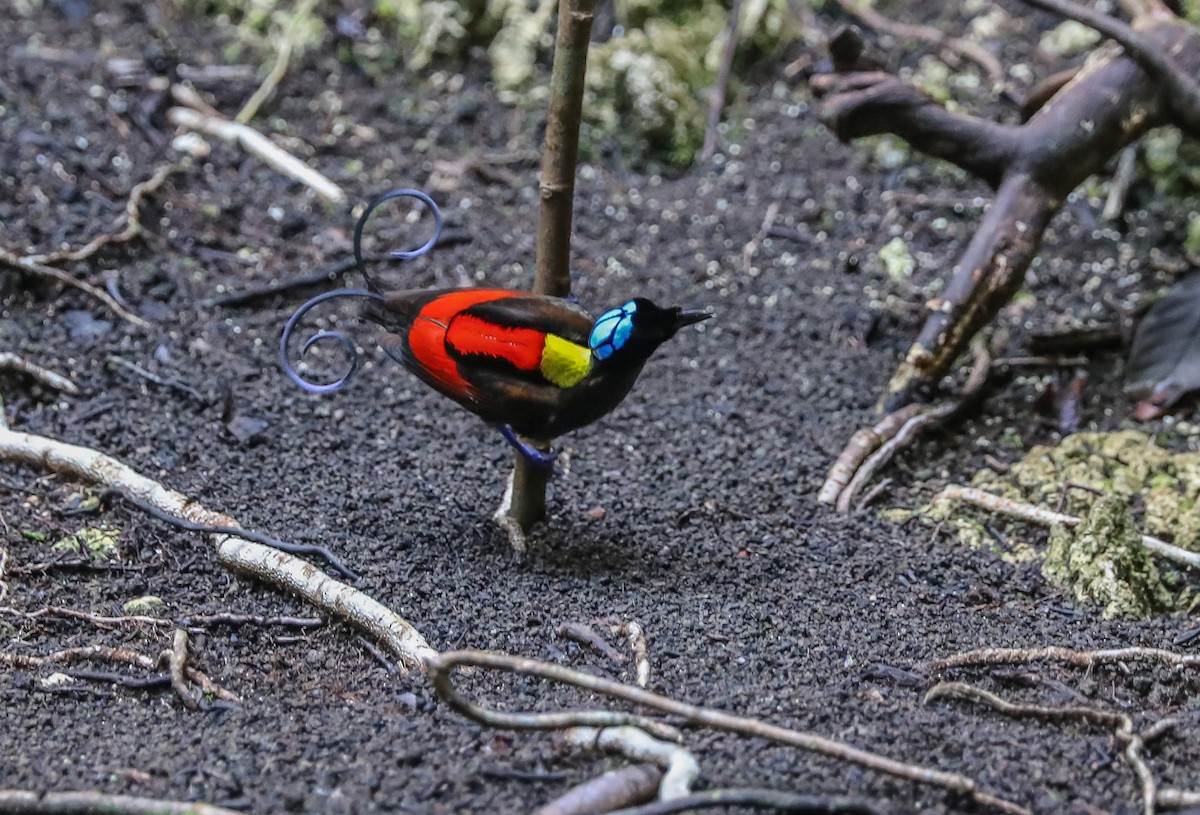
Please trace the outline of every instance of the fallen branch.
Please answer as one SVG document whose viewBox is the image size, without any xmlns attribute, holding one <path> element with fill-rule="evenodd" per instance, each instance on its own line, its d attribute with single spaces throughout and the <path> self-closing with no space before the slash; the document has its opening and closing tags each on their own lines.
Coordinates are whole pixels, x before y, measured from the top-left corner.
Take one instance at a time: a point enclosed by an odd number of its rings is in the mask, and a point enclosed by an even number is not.
<svg viewBox="0 0 1200 815">
<path fill-rule="evenodd" d="M 261 159 L 276 171 L 307 186 L 336 205 L 345 202 L 347 196 L 339 186 L 289 153 L 277 146 L 261 133 L 247 125 L 185 107 L 173 107 L 168 112 L 168 121 L 179 127 L 210 135 L 223 140 L 239 144 L 242 148 Z"/>
<path fill-rule="evenodd" d="M 31 362 L 12 352 L 0 352 L 0 369 L 13 370 L 26 374 L 45 386 L 70 394 L 77 394 L 79 390 L 78 386 L 70 379 L 53 371 Z"/>
<path fill-rule="evenodd" d="M 1045 526 L 1058 525 L 1072 527 L 1079 525 L 1083 520 L 1079 517 L 1057 512 L 990 493 L 985 490 L 957 485 L 948 485 L 933 500 L 960 501 L 1001 514 Z M 1200 570 L 1200 553 L 1178 547 L 1149 535 L 1143 535 L 1141 539 L 1144 547 L 1152 553 L 1181 565 Z"/>
<path fill-rule="evenodd" d="M 869 802 L 851 797 L 804 794 L 757 788 L 725 788 L 690 794 L 683 797 L 612 812 L 608 815 L 668 815 L 718 807 L 736 807 L 777 810 L 795 815 L 882 815 L 886 810 Z"/>
<path fill-rule="evenodd" d="M 535 811 L 533 815 L 590 815 L 609 812 L 654 799 L 663 772 L 651 764 L 640 764 L 609 771 L 600 776 L 577 785 L 555 800 Z"/>
<path fill-rule="evenodd" d="M 180 802 L 123 795 L 114 795 L 88 791 L 80 792 L 37 792 L 9 789 L 0 789 L 0 810 L 9 815 L 243 815 L 237 811 L 196 802 Z"/>
<path fill-rule="evenodd" d="M 188 638 L 186 632 L 182 629 L 177 629 L 174 634 L 172 648 L 163 652 L 168 661 L 171 680 L 171 686 L 186 708 L 190 710 L 197 710 L 199 705 L 186 683 L 184 677 L 187 670 L 188 652 Z"/>
<path fill-rule="evenodd" d="M 1097 665 L 1128 662 L 1147 662 L 1182 668 L 1200 668 L 1200 654 L 1178 654 L 1164 649 L 1137 647 L 1083 651 L 1056 646 L 1034 648 L 988 648 L 978 649 L 923 663 L 919 667 L 924 671 L 937 674 L 951 669 L 979 665 L 1002 665 L 1025 664 L 1043 661 L 1062 663 L 1070 666 L 1090 669 Z"/>
<path fill-rule="evenodd" d="M 658 790 L 658 797 L 663 800 L 680 798 L 689 794 L 700 773 L 699 765 L 693 754 L 677 744 L 654 737 L 641 728 L 630 726 L 621 726 L 601 728 L 579 726 L 570 728 L 563 733 L 568 744 L 580 747 L 618 752 L 633 760 L 652 762 L 664 770 Z"/>
<path fill-rule="evenodd" d="M 1083 721 L 1108 726 L 1114 729 L 1114 736 L 1125 745 L 1124 756 L 1138 778 L 1142 793 L 1143 815 L 1155 815 L 1158 790 L 1154 775 L 1141 755 L 1146 739 L 1145 734 L 1134 732 L 1132 718 L 1127 714 L 1085 706 L 1071 706 L 1055 707 L 1011 702 L 985 690 L 960 682 L 946 682 L 935 686 L 928 691 L 924 699 L 926 703 L 939 698 L 961 699 L 985 704 L 1008 716 L 1056 720 L 1062 719 Z M 1174 724 L 1173 720 L 1162 720 L 1172 724 L 1151 728 L 1151 735 L 1160 735 Z"/>
<path fill-rule="evenodd" d="M 825 737 L 686 703 L 638 688 L 551 664 L 499 653 L 467 650 L 441 653 L 431 656 L 426 664 L 427 672 L 440 697 L 464 716 L 487 726 L 520 730 L 549 730 L 580 726 L 605 728 L 631 724 L 661 739 L 675 739 L 678 732 L 658 720 L 639 715 L 612 711 L 588 710 L 553 712 L 508 712 L 489 709 L 469 701 L 458 692 L 450 675 L 457 666 L 470 666 L 497 669 L 559 682 L 622 700 L 669 715 L 680 717 L 689 724 L 765 739 L 853 764 L 894 777 L 942 788 L 967 798 L 979 805 L 1012 815 L 1030 812 L 1024 807 L 979 789 L 977 782 L 967 776 L 898 761 Z"/>
<path fill-rule="evenodd" d="M 618 664 L 623 663 L 626 659 L 625 655 L 618 651 L 591 627 L 581 623 L 570 622 L 559 625 L 556 629 L 557 636 L 589 647 L 597 653 Z"/>
<path fill-rule="evenodd" d="M 974 62 L 986 72 L 994 89 L 1002 88 L 1006 81 L 1006 75 L 1003 67 L 997 58 L 981 45 L 967 40 L 950 36 L 931 26 L 908 24 L 888 19 L 872 7 L 850 0 L 837 0 L 838 4 L 847 12 L 872 29 L 900 39 L 928 43 L 943 52 L 950 52 Z"/>
<path fill-rule="evenodd" d="M 308 563 L 286 552 L 249 540 L 231 532 L 207 533 L 220 565 L 242 574 L 257 578 L 277 588 L 296 594 L 331 616 L 348 622 L 375 637 L 409 669 L 418 668 L 435 653 L 419 632 L 400 616 L 365 594 L 325 574 Z M 102 485 L 184 521 L 231 530 L 241 528 L 234 519 L 208 509 L 186 497 L 140 474 L 118 461 L 91 449 L 67 444 L 44 437 L 0 429 L 0 460 L 44 468 L 56 473 Z"/>
</svg>

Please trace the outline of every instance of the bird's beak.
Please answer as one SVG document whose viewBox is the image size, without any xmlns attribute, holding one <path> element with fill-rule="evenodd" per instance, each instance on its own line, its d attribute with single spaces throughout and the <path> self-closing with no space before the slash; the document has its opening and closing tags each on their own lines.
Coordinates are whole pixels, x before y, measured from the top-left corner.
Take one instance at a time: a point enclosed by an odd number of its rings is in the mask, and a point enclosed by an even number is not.
<svg viewBox="0 0 1200 815">
<path fill-rule="evenodd" d="M 714 316 L 713 312 L 697 310 L 680 310 L 675 318 L 675 330 L 677 331 L 683 327 L 701 322 Z"/>
</svg>

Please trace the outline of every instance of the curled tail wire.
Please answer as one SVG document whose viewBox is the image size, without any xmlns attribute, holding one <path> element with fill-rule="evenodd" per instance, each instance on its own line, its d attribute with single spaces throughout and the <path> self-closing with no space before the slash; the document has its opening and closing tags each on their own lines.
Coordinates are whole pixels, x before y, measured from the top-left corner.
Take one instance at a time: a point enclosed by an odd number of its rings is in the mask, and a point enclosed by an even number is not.
<svg viewBox="0 0 1200 815">
<path fill-rule="evenodd" d="M 356 262 L 371 292 L 380 293 L 381 289 L 367 271 L 362 250 L 362 236 L 364 227 L 371 214 L 381 205 L 390 200 L 403 197 L 415 198 L 425 204 L 434 216 L 434 231 L 426 242 L 414 249 L 389 252 L 386 257 L 393 260 L 410 260 L 424 255 L 435 246 L 441 235 L 443 228 L 443 216 L 440 209 L 430 196 L 420 190 L 402 188 L 388 191 L 377 196 L 369 202 L 355 225 L 353 240 L 353 249 Z"/>
<path fill-rule="evenodd" d="M 319 331 L 305 341 L 301 353 L 302 357 L 316 342 L 327 339 L 334 339 L 345 350 L 349 366 L 343 375 L 331 382 L 323 384 L 310 381 L 301 376 L 288 358 L 288 347 L 292 332 L 301 319 L 315 306 L 329 300 L 347 297 L 363 297 L 380 301 L 385 299 L 379 286 L 367 272 L 362 250 L 362 234 L 366 222 L 375 209 L 389 200 L 404 197 L 416 198 L 427 206 L 434 216 L 434 229 L 427 241 L 414 249 L 393 251 L 387 254 L 387 258 L 394 260 L 410 260 L 422 256 L 432 249 L 440 238 L 443 227 L 443 217 L 440 209 L 430 196 L 419 190 L 403 188 L 382 193 L 368 203 L 354 228 L 353 249 L 356 262 L 367 284 L 367 289 L 341 289 L 317 295 L 302 305 L 288 320 L 283 330 L 279 350 L 281 364 L 286 375 L 296 384 L 309 393 L 324 394 L 336 391 L 345 384 L 357 369 L 358 356 L 353 342 L 341 331 Z"/>
<path fill-rule="evenodd" d="M 341 377 L 329 383 L 321 384 L 310 381 L 302 377 L 292 364 L 288 357 L 288 344 L 295 326 L 315 306 L 329 300 L 345 297 L 364 297 L 377 300 L 385 300 L 380 292 L 358 289 L 340 289 L 318 295 L 304 303 L 289 319 L 284 327 L 280 343 L 280 361 L 286 375 L 296 384 L 309 393 L 322 394 L 333 392 L 343 386 L 357 369 L 358 356 L 353 343 L 346 335 L 338 331 L 319 331 L 305 341 L 301 354 L 305 353 L 316 343 L 324 339 L 333 339 L 339 343 L 346 352 L 350 367 Z"/>
</svg>

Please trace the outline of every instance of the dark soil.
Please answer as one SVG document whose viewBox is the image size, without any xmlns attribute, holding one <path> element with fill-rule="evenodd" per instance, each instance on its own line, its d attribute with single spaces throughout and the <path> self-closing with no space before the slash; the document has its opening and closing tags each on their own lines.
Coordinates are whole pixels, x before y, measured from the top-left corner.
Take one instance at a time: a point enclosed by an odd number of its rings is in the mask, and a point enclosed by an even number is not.
<svg viewBox="0 0 1200 815">
<path fill-rule="evenodd" d="M 839 517 L 813 500 L 830 461 L 863 422 L 916 329 L 928 282 L 948 272 L 987 202 L 988 190 L 947 167 L 916 159 L 898 171 L 874 163 L 871 146 L 839 146 L 813 118 L 804 86 L 783 81 L 784 53 L 731 95 L 726 159 L 679 177 L 636 170 L 602 144 L 592 146 L 578 185 L 575 294 L 596 312 L 636 294 L 718 313 L 660 350 L 629 400 L 608 419 L 563 440 L 550 517 L 519 566 L 490 518 L 511 460 L 498 435 L 425 388 L 376 350 L 371 329 L 342 315 L 368 360 L 351 385 L 333 396 L 309 397 L 283 378 L 275 354 L 284 320 L 318 286 L 228 309 L 205 304 L 220 294 L 308 273 L 347 258 L 351 218 L 224 142 L 177 174 L 142 209 L 148 235 L 71 269 L 97 282 L 113 275 L 121 295 L 156 326 L 135 330 L 83 295 L 5 270 L 0 345 L 74 377 L 80 396 L 55 395 L 12 373 L 0 380 L 13 427 L 97 448 L 254 528 L 297 542 L 327 544 L 364 576 L 363 590 L 407 616 L 436 648 L 494 648 L 629 680 L 631 670 L 555 637 L 559 623 L 613 616 L 641 621 L 649 635 L 654 691 L 818 732 L 891 756 L 964 773 L 1039 812 L 1139 812 L 1137 785 L 1108 731 L 1088 725 L 1017 721 L 959 703 L 922 704 L 922 691 L 885 670 L 979 646 L 1167 646 L 1195 621 L 1176 616 L 1142 622 L 1106 621 L 1046 584 L 1035 566 L 1016 567 L 919 524 L 894 525 L 870 511 Z M 206 802 L 261 812 L 526 812 L 621 760 L 567 752 L 550 736 L 487 731 L 439 705 L 423 677 L 389 675 L 352 629 L 337 624 L 314 630 L 215 626 L 193 640 L 196 664 L 243 698 L 238 709 L 188 713 L 168 690 L 133 690 L 98 682 L 43 686 L 46 671 L 0 674 L 0 787 L 111 792 Z M 0 241 L 15 252 L 42 252 L 113 229 L 130 187 L 176 155 L 149 90 L 115 88 L 94 53 L 138 57 L 155 47 L 194 65 L 222 63 L 229 36 L 210 22 L 142 3 L 75 0 L 32 13 L 0 12 Z M 376 83 L 335 58 L 332 45 L 295 69 L 258 123 L 360 200 L 395 185 L 424 187 L 438 163 L 478 155 L 484 166 L 437 195 L 460 242 L 383 276 L 395 285 L 528 285 L 532 269 L 541 104 L 509 109 L 495 101 L 476 64 L 449 68 L 439 85 L 397 71 Z M 109 615 L 143 594 L 163 598 L 165 617 L 222 612 L 311 615 L 299 601 L 221 570 L 202 541 L 117 502 L 101 518 L 121 528 L 121 557 L 112 568 L 28 567 L 60 558 L 49 543 L 98 519 L 69 511 L 82 486 L 34 470 L 0 469 L 0 525 L 8 551 L 8 606 L 24 612 L 55 604 Z M 1121 229 L 1096 226 L 1094 202 L 1081 197 L 1056 220 L 1028 287 L 1037 300 L 1003 316 L 1016 345 L 1024 328 L 1118 315 L 1163 284 L 1162 267 L 1178 264 L 1184 213 L 1140 183 Z M 1056 703 L 1080 701 L 1132 713 L 1140 725 L 1174 714 L 1183 724 L 1148 751 L 1161 783 L 1200 788 L 1195 674 L 1140 666 L 1079 671 L 1040 666 L 969 678 L 1012 697 Z M 1057 432 L 1030 407 L 1046 378 L 1036 376 L 997 389 L 978 418 L 934 437 L 891 469 L 887 504 L 910 507 L 993 458 L 1010 461 Z M 806 792 L 853 792 L 893 803 L 896 812 L 960 812 L 951 796 L 761 741 L 692 733 L 707 785 L 763 785 Z M 90 643 L 125 644 L 152 655 L 169 643 L 169 629 L 101 630 L 79 621 L 5 613 L 0 620 L 6 650 L 34 654 Z M 1084 402 L 1085 428 L 1114 429 L 1132 406 L 1120 389 L 1120 355 L 1095 358 Z M 540 683 L 477 676 L 472 691 L 512 709 L 598 702 Z M 1011 6 L 1003 57 L 1045 76 L 1056 64 L 1033 51 L 1038 30 L 1054 23 Z M 920 261 L 910 287 L 890 282 L 875 252 L 900 233 Z M 742 254 L 773 201 L 780 205 L 775 231 L 747 273 Z M 895 16 L 963 29 L 954 12 L 911 6 Z M 235 112 L 253 83 L 208 88 L 218 109 Z M 115 356 L 195 389 L 198 395 L 152 383 L 109 360 Z M 868 285 L 900 304 L 873 312 Z M 517 780 L 513 771 L 551 773 L 547 780 Z"/>
</svg>

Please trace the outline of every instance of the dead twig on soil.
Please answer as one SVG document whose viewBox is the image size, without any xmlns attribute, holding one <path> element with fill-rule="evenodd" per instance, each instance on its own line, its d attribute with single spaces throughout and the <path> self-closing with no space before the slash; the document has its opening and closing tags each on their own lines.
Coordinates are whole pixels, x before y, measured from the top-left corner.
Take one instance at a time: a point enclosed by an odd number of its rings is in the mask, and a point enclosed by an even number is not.
<svg viewBox="0 0 1200 815">
<path fill-rule="evenodd" d="M 46 386 L 73 395 L 79 392 L 78 386 L 67 377 L 29 361 L 13 352 L 0 352 L 0 369 L 17 371 L 25 374 Z"/>
<path fill-rule="evenodd" d="M 243 815 L 233 810 L 196 802 L 180 802 L 123 795 L 114 795 L 88 791 L 50 792 L 38 792 L 10 789 L 0 789 L 0 810 L 10 815 L 97 815 L 117 813 L 121 815 Z"/>
<path fill-rule="evenodd" d="M 177 628 L 173 637 L 173 648 L 163 651 L 163 656 L 168 662 L 171 680 L 171 686 L 186 708 L 193 711 L 198 709 L 199 705 L 187 684 L 184 677 L 187 669 L 188 653 L 188 639 L 186 631 Z"/>
<path fill-rule="evenodd" d="M 647 687 L 650 677 L 651 667 L 648 652 L 648 645 L 644 629 L 640 624 L 631 620 L 612 627 L 613 632 L 626 637 L 634 656 L 635 664 L 635 680 L 637 685 L 643 688 Z"/>
<path fill-rule="evenodd" d="M 426 663 L 427 672 L 439 696 L 462 715 L 487 726 L 521 730 L 549 730 L 580 726 L 605 727 L 632 725 L 660 738 L 675 739 L 675 731 L 658 720 L 634 714 L 597 710 L 530 713 L 496 711 L 471 702 L 459 693 L 451 677 L 453 670 L 460 666 L 483 667 L 560 682 L 622 700 L 672 716 L 678 716 L 692 726 L 705 727 L 768 740 L 850 763 L 894 777 L 939 787 L 966 797 L 980 805 L 1013 815 L 1030 813 L 1025 807 L 981 790 L 976 781 L 966 776 L 895 760 L 825 737 L 682 702 L 640 688 L 585 674 L 555 665 L 505 654 L 466 650 L 434 654 Z"/>
<path fill-rule="evenodd" d="M 915 437 L 928 428 L 938 426 L 976 406 L 991 372 L 998 369 L 983 343 L 976 343 L 974 363 L 963 390 L 958 397 L 936 405 L 909 404 L 887 415 L 872 428 L 858 430 L 832 467 L 818 495 L 818 503 L 835 503 L 838 512 L 846 513 L 851 510 L 854 500 L 869 481 L 897 452 L 910 444 Z"/>
<path fill-rule="evenodd" d="M 152 658 L 128 648 L 93 645 L 65 649 L 39 656 L 0 650 L 0 665 L 18 669 L 39 668 L 54 665 L 70 665 L 89 661 L 126 665 L 148 671 L 156 671 L 162 663 L 162 658 Z M 180 663 L 180 686 L 186 690 L 185 679 L 201 687 L 204 693 L 229 701 L 238 701 L 238 697 L 216 683 L 203 672 L 191 666 Z M 171 670 L 176 670 L 173 664 Z"/>
<path fill-rule="evenodd" d="M 733 60 L 737 49 L 743 0 L 733 0 L 729 21 L 725 31 L 726 38 L 718 71 L 710 97 L 708 115 L 702 147 L 697 159 L 698 163 L 706 163 L 711 159 L 716 148 L 718 129 L 722 110 L 724 109 Z"/>
<path fill-rule="evenodd" d="M 102 485 L 182 521 L 224 531 L 206 533 L 222 566 L 299 596 L 331 616 L 349 622 L 384 644 L 407 668 L 418 668 L 436 653 L 415 628 L 396 613 L 356 589 L 338 581 L 291 554 L 248 539 L 234 519 L 211 510 L 137 472 L 118 461 L 97 451 L 30 434 L 0 429 L 0 461 L 20 463 Z"/>
<path fill-rule="evenodd" d="M 587 58 L 596 0 L 559 0 L 557 33 L 551 70 L 549 106 L 541 169 L 540 192 L 541 205 L 537 232 L 534 292 L 563 298 L 570 294 L 571 282 L 569 269 L 575 180 Z M 547 485 L 552 472 L 550 468 L 535 466 L 524 456 L 517 453 L 513 470 L 500 504 L 493 517 L 509 537 L 510 543 L 518 557 L 526 551 L 526 534 L 533 525 L 545 517 Z"/>
<path fill-rule="evenodd" d="M 885 809 L 864 800 L 843 796 L 827 796 L 795 793 L 759 788 L 724 788 L 689 794 L 683 797 L 615 811 L 608 815 L 670 815 L 718 807 L 737 807 L 776 810 L 794 815 L 883 815 Z"/>
<path fill-rule="evenodd" d="M 918 667 L 923 671 L 937 675 L 951 669 L 979 665 L 1003 665 L 1026 664 L 1043 661 L 1054 662 L 1090 670 L 1096 665 L 1127 662 L 1146 662 L 1181 668 L 1200 668 L 1200 655 L 1180 654 L 1157 648 L 1133 647 L 1084 651 L 1058 646 L 1047 646 L 1034 648 L 982 648 L 923 663 Z"/>
<path fill-rule="evenodd" d="M 126 243 L 141 235 L 144 230 L 140 215 L 140 207 L 146 196 L 158 190 L 171 174 L 181 169 L 177 163 L 160 166 L 148 179 L 134 185 L 131 189 L 124 210 L 124 227 L 117 231 L 99 235 L 77 249 L 64 247 L 49 253 L 22 256 L 0 247 L 0 263 L 30 274 L 37 274 L 82 291 L 101 302 L 121 318 L 144 329 L 150 325 L 147 321 L 131 312 L 113 295 L 58 268 L 54 264 L 86 260 L 108 245 Z"/>
<path fill-rule="evenodd" d="M 948 485 L 933 500 L 960 501 L 1007 516 L 1045 526 L 1058 525 L 1072 527 L 1079 525 L 1083 520 L 1079 517 L 1057 512 L 990 493 L 985 490 L 957 485 Z M 1200 570 L 1200 553 L 1178 547 L 1149 535 L 1142 535 L 1142 544 L 1150 552 L 1178 564 Z"/>
<path fill-rule="evenodd" d="M 565 731 L 563 735 L 568 744 L 578 747 L 618 752 L 633 760 L 652 762 L 664 770 L 658 790 L 658 797 L 663 800 L 679 798 L 689 794 L 700 773 L 698 761 L 692 753 L 675 743 L 657 738 L 640 728 L 633 726 L 601 727 L 573 727 Z"/>
<path fill-rule="evenodd" d="M 655 797 L 663 774 L 659 768 L 651 764 L 638 764 L 610 771 L 573 787 L 557 799 L 537 809 L 533 815 L 588 815 L 610 812 L 651 800 Z"/>
<path fill-rule="evenodd" d="M 208 113 L 203 113 L 189 107 L 173 107 L 167 112 L 168 120 L 178 127 L 210 135 L 223 140 L 239 144 L 245 150 L 261 159 L 274 170 L 307 186 L 332 203 L 340 204 L 345 202 L 346 196 L 343 190 L 335 183 L 297 158 L 276 145 L 265 136 L 250 126 Z"/>
<path fill-rule="evenodd" d="M 618 651 L 591 627 L 581 623 L 570 622 L 559 625 L 556 629 L 557 636 L 589 647 L 594 651 L 612 661 L 619 664 L 625 662 L 626 656 Z"/>
<path fill-rule="evenodd" d="M 848 13 L 873 30 L 904 40 L 923 42 L 933 46 L 943 53 L 948 52 L 975 62 L 989 77 L 993 90 L 1001 89 L 1006 83 L 1005 71 L 998 58 L 981 45 L 972 41 L 950 36 L 934 27 L 903 23 L 889 19 L 873 8 L 851 0 L 837 0 L 838 4 Z"/>
<path fill-rule="evenodd" d="M 252 120 L 265 101 L 269 98 L 286 74 L 293 51 L 296 47 L 299 36 L 299 22 L 309 18 L 316 0 L 299 0 L 288 15 L 280 33 L 278 49 L 272 66 L 260 85 L 246 102 L 233 121 L 243 124 Z"/>
<path fill-rule="evenodd" d="M 927 692 L 924 702 L 945 698 L 966 700 L 984 704 L 1008 716 L 1055 720 L 1075 720 L 1112 727 L 1115 738 L 1124 744 L 1124 756 L 1137 777 L 1141 788 L 1144 815 L 1155 815 L 1158 791 L 1156 779 L 1141 755 L 1147 736 L 1157 737 L 1174 725 L 1174 720 L 1163 720 L 1141 733 L 1135 733 L 1132 718 L 1127 714 L 1085 706 L 1068 706 L 1056 707 L 1012 702 L 982 689 L 961 682 L 945 682 L 935 686 Z"/>
</svg>

